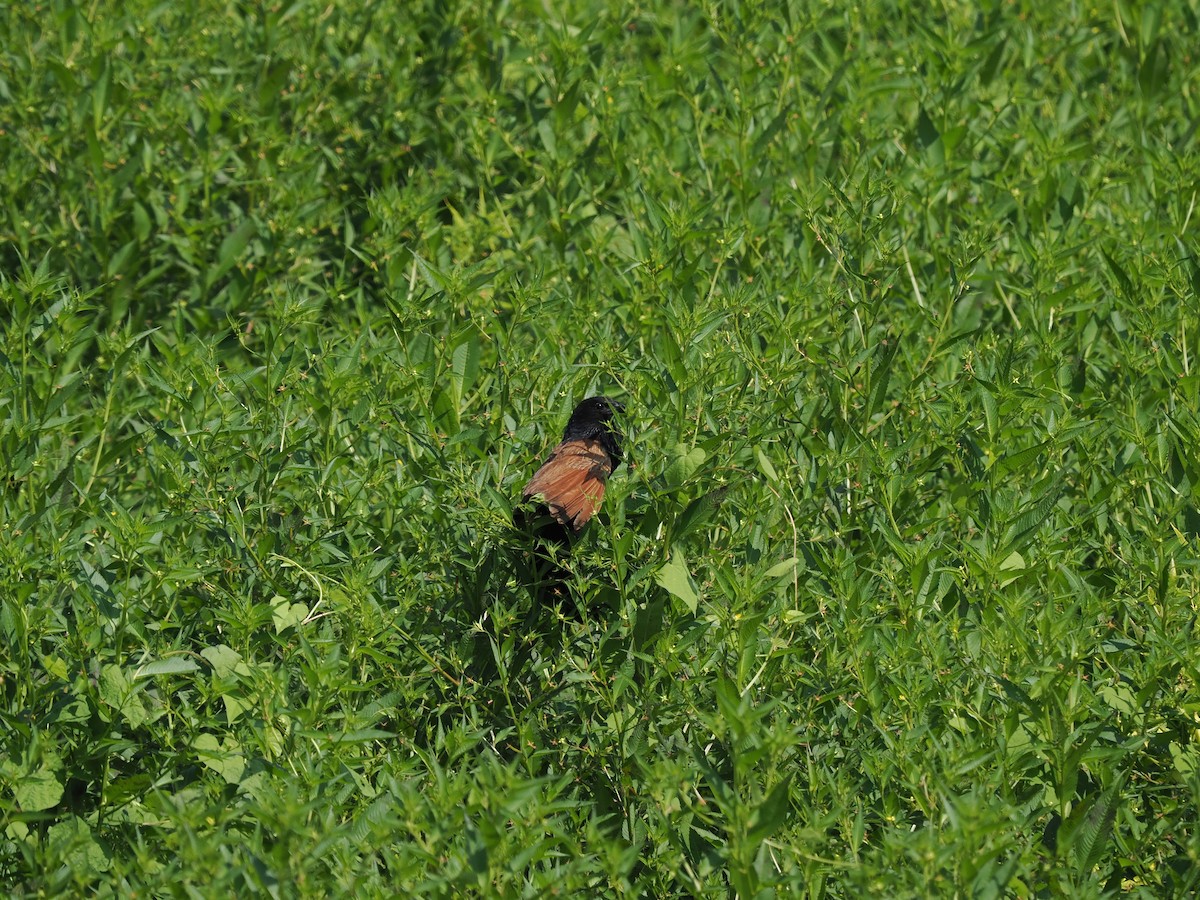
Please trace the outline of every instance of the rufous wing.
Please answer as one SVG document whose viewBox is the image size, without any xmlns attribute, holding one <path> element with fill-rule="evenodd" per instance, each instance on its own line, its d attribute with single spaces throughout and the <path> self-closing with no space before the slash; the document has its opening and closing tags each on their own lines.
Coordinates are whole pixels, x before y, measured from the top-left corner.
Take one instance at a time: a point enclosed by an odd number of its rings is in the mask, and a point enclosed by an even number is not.
<svg viewBox="0 0 1200 900">
<path fill-rule="evenodd" d="M 556 520 L 562 525 L 578 531 L 598 510 L 604 495 L 606 480 L 612 469 L 611 459 L 598 441 L 575 440 L 561 443 L 523 489 L 522 494 L 526 500 L 539 496 Z"/>
</svg>

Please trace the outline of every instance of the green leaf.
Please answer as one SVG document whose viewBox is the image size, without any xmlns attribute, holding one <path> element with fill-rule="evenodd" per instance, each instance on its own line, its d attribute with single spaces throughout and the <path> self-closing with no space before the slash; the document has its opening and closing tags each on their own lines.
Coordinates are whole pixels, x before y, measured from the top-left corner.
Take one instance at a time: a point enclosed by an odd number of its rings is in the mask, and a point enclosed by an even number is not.
<svg viewBox="0 0 1200 900">
<path fill-rule="evenodd" d="M 236 651 L 226 645 L 222 644 L 205 648 L 200 651 L 200 655 L 210 664 L 218 677 L 226 677 L 234 675 L 247 675 L 252 672 Z"/>
<path fill-rule="evenodd" d="M 49 845 L 66 860 L 69 866 L 81 875 L 105 872 L 111 867 L 111 858 L 109 852 L 96 840 L 90 827 L 85 820 L 76 816 L 69 816 L 62 821 L 50 826 L 47 830 L 47 837 Z"/>
<path fill-rule="evenodd" d="M 102 69 L 92 86 L 91 96 L 92 104 L 92 124 L 93 132 L 98 136 L 102 131 L 105 117 L 109 107 L 109 93 L 112 81 L 112 65 L 110 60 L 105 59 Z"/>
<path fill-rule="evenodd" d="M 792 575 L 800 561 L 798 557 L 792 557 L 778 563 L 770 568 L 765 574 L 766 579 L 771 580 L 786 577 Z"/>
<path fill-rule="evenodd" d="M 695 447 L 689 450 L 683 445 L 677 445 L 674 449 L 674 458 L 663 475 L 669 488 L 677 488 L 688 480 L 704 462 L 708 456 L 701 447 Z"/>
<path fill-rule="evenodd" d="M 1025 569 L 1025 562 L 1020 553 L 1013 551 L 1000 564 L 998 569 L 1002 572 L 1020 571 Z"/>
<path fill-rule="evenodd" d="M 997 401 L 991 390 L 979 383 L 978 390 L 978 395 L 985 414 L 985 419 L 989 440 L 995 441 L 1000 427 Z"/>
<path fill-rule="evenodd" d="M 206 733 L 198 735 L 191 744 L 200 762 L 207 768 L 219 774 L 228 784 L 237 784 L 244 773 L 246 764 L 239 743 L 231 737 L 220 740 L 214 735 Z"/>
<path fill-rule="evenodd" d="M 220 695 L 225 708 L 227 722 L 231 724 L 235 723 L 247 710 L 253 708 L 254 704 L 252 699 L 236 694 L 227 692 Z"/>
<path fill-rule="evenodd" d="M 49 809 L 57 805 L 62 797 L 64 789 L 56 774 L 48 768 L 43 767 L 35 772 L 19 777 L 13 789 L 18 804 L 23 811 L 31 812 Z"/>
<path fill-rule="evenodd" d="M 463 396 L 474 384 L 479 372 L 482 349 L 478 334 L 473 331 L 466 338 L 454 348 L 451 358 L 451 375 L 456 405 L 461 405 Z"/>
<path fill-rule="evenodd" d="M 99 696 L 104 703 L 118 712 L 131 727 L 140 727 L 149 716 L 140 695 L 122 668 L 115 664 L 109 664 L 102 668 L 99 680 Z"/>
<path fill-rule="evenodd" d="M 698 606 L 698 596 L 694 590 L 683 553 L 677 549 L 672 552 L 670 560 L 661 567 L 655 576 L 656 582 L 671 594 L 683 602 L 691 613 L 695 613 Z"/>
<path fill-rule="evenodd" d="M 144 664 L 133 673 L 136 679 L 167 675 L 189 674 L 199 670 L 199 666 L 193 659 L 181 656 L 174 656 Z"/>
<path fill-rule="evenodd" d="M 783 827 L 787 822 L 790 803 L 790 789 L 791 779 L 789 775 L 776 785 L 751 816 L 748 839 L 755 844 L 760 843 Z"/>
<path fill-rule="evenodd" d="M 761 448 L 755 448 L 756 456 L 760 469 L 768 480 L 773 483 L 779 482 L 779 477 L 773 465 Z"/>
<path fill-rule="evenodd" d="M 335 737 L 335 744 L 355 744 L 387 740 L 395 737 L 395 733 L 375 728 L 358 729 Z"/>
<path fill-rule="evenodd" d="M 755 141 L 754 148 L 754 157 L 761 157 L 767 150 L 771 142 L 787 123 L 788 118 L 792 112 L 792 106 L 784 103 L 783 107 L 767 126 L 760 132 Z"/>
<path fill-rule="evenodd" d="M 1097 691 L 1098 697 L 1111 708 L 1123 714 L 1132 716 L 1138 713 L 1140 706 L 1135 691 L 1127 684 L 1123 682 L 1117 682 L 1116 684 L 1106 683 L 1100 686 Z"/>
<path fill-rule="evenodd" d="M 728 486 L 721 486 L 702 495 L 690 502 L 676 520 L 673 535 L 673 543 L 677 542 L 685 535 L 708 522 L 714 511 L 721 507 L 729 492 Z"/>
<path fill-rule="evenodd" d="M 1014 550 L 999 563 L 999 571 L 1002 576 L 1008 576 L 1001 578 L 1000 583 L 1002 587 L 1011 583 L 1023 574 L 1026 568 L 1026 564 L 1024 559 L 1020 553 Z"/>
<path fill-rule="evenodd" d="M 1044 525 L 1062 493 L 1062 484 L 1057 482 L 1047 487 L 1042 496 L 1026 505 L 1016 519 L 1005 531 L 1006 540 L 1001 552 L 1006 552 L 1022 548 L 1037 532 Z"/>
<path fill-rule="evenodd" d="M 1121 776 L 1097 799 L 1082 821 L 1072 846 L 1077 863 L 1077 871 L 1081 876 L 1090 873 L 1106 855 L 1125 779 Z"/>
<path fill-rule="evenodd" d="M 687 372 L 681 347 L 673 332 L 669 328 L 662 332 L 659 347 L 659 355 L 666 368 L 672 383 L 672 392 L 678 392 L 686 385 Z"/>
<path fill-rule="evenodd" d="M 239 223 L 237 227 L 224 238 L 218 251 L 216 266 L 211 269 L 205 283 L 210 286 L 230 271 L 236 264 L 252 238 L 258 233 L 258 227 L 253 218 L 246 217 Z"/>
<path fill-rule="evenodd" d="M 548 117 L 544 117 L 536 124 L 536 129 L 543 146 L 547 153 L 550 159 L 557 159 L 557 140 L 551 123 Z"/>
<path fill-rule="evenodd" d="M 1182 745 L 1177 742 L 1170 742 L 1169 749 L 1175 769 L 1181 780 L 1187 781 L 1196 776 L 1200 771 L 1200 750 L 1191 745 Z"/>
<path fill-rule="evenodd" d="M 309 614 L 309 607 L 302 603 L 290 603 L 288 598 L 276 594 L 271 600 L 272 612 L 272 617 L 277 634 L 302 623 Z"/>
<path fill-rule="evenodd" d="M 1052 442 L 1048 440 L 1011 454 L 1006 454 L 995 463 L 996 474 L 1002 475 L 1023 469 L 1032 461 L 1040 459 Z"/>
<path fill-rule="evenodd" d="M 879 359 L 874 362 L 870 374 L 872 385 L 871 397 L 867 411 L 868 418 L 881 410 L 885 402 L 890 381 L 892 366 L 899 348 L 899 339 L 893 338 L 883 343 L 879 350 Z"/>
<path fill-rule="evenodd" d="M 1136 290 L 1132 279 L 1123 267 L 1104 249 L 1100 247 L 1100 252 L 1114 277 L 1122 294 L 1131 303 L 1136 302 Z"/>
</svg>

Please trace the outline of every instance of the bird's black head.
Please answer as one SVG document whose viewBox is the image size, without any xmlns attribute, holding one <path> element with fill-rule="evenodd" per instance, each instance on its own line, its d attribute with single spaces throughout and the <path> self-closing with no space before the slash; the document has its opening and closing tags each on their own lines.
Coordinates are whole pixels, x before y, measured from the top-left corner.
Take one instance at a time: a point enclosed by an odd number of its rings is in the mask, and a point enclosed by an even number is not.
<svg viewBox="0 0 1200 900">
<path fill-rule="evenodd" d="M 612 460 L 614 468 L 621 462 L 621 434 L 611 423 L 616 413 L 624 411 L 624 405 L 619 402 L 603 396 L 594 396 L 584 400 L 576 406 L 567 424 L 562 440 L 599 439 Z"/>
</svg>

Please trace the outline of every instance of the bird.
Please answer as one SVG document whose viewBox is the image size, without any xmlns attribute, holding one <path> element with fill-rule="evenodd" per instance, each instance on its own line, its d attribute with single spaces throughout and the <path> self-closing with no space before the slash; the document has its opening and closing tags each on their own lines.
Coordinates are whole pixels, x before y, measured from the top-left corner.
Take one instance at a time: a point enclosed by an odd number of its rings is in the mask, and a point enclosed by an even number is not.
<svg viewBox="0 0 1200 900">
<path fill-rule="evenodd" d="M 623 436 L 613 424 L 614 415 L 624 411 L 623 404 L 604 396 L 592 396 L 580 401 L 569 418 L 561 440 L 522 490 L 522 502 L 514 512 L 514 522 L 518 528 L 530 534 L 540 546 L 536 552 L 537 562 L 532 571 L 535 594 L 542 600 L 561 593 L 567 574 L 558 561 L 561 551 L 571 545 L 578 534 L 594 516 L 601 506 L 608 477 L 621 464 Z"/>
</svg>

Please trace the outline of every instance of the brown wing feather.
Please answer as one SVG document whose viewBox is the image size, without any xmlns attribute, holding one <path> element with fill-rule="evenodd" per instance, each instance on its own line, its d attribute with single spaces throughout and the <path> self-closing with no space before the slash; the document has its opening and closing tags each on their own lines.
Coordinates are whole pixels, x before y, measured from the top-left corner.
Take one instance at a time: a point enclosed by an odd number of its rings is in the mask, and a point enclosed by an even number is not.
<svg viewBox="0 0 1200 900">
<path fill-rule="evenodd" d="M 522 494 L 526 501 L 539 495 L 556 520 L 579 531 L 599 508 L 605 491 L 606 480 L 612 469 L 611 460 L 599 441 L 567 441 L 559 445 L 523 489 Z"/>
</svg>

